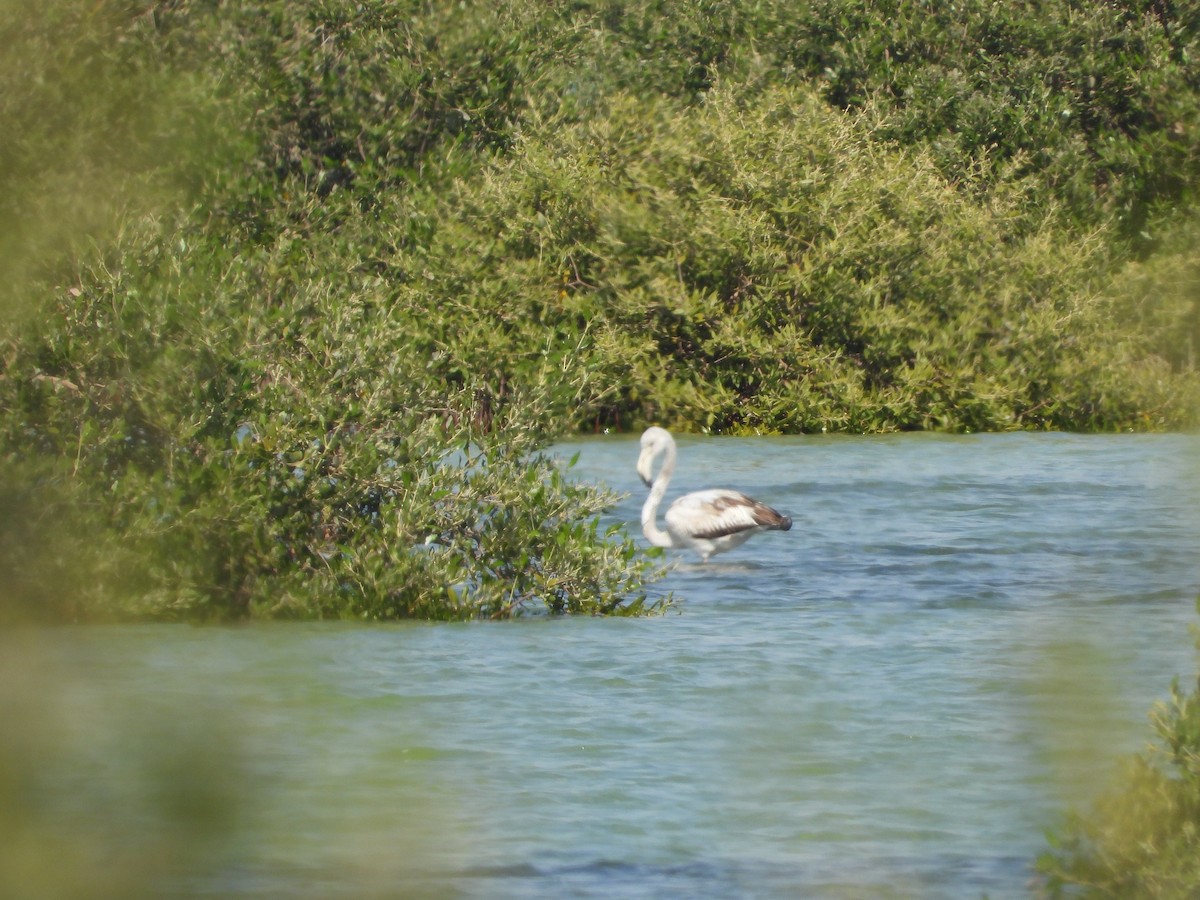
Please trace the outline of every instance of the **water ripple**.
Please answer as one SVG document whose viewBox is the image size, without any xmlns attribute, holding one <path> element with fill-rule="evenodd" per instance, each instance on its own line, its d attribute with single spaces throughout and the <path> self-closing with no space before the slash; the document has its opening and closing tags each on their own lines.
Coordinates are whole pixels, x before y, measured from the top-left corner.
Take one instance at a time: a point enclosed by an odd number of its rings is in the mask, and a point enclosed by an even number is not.
<svg viewBox="0 0 1200 900">
<path fill-rule="evenodd" d="M 1069 803 L 1086 801 L 1123 753 L 1147 740 L 1146 711 L 1195 660 L 1187 631 L 1200 581 L 1200 486 L 1193 480 L 1200 439 L 1183 436 L 996 436 L 683 440 L 677 483 L 699 488 L 711 472 L 792 514 L 796 528 L 762 536 L 705 566 L 679 555 L 663 586 L 682 598 L 682 613 L 651 620 L 570 619 L 459 625 L 65 629 L 47 637 L 80 673 L 72 708 L 117 709 L 153 722 L 212 713 L 233 723 L 219 758 L 244 754 L 253 792 L 219 865 L 188 880 L 188 891 L 226 896 L 636 897 L 859 897 L 940 898 L 1025 896 L 1032 860 Z M 608 518 L 636 532 L 643 489 L 633 471 L 636 437 L 572 442 L 582 458 L 573 473 L 630 492 Z M 101 749 L 116 744 L 92 741 L 84 755 L 93 768 Z"/>
</svg>

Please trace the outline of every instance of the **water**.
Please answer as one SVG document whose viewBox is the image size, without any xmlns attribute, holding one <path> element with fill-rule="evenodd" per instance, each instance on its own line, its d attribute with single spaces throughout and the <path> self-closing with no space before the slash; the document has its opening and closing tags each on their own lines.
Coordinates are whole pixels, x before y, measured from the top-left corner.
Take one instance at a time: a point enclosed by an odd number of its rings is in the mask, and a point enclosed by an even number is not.
<svg viewBox="0 0 1200 900">
<path fill-rule="evenodd" d="M 45 730 L 55 748 L 36 767 L 47 825 L 76 828 L 79 860 L 103 856 L 105 878 L 130 845 L 158 848 L 159 869 L 134 852 L 129 866 L 163 893 L 242 897 L 424 896 L 482 898 L 639 897 L 1027 897 L 1032 862 L 1069 805 L 1086 803 L 1112 773 L 1118 755 L 1140 749 L 1151 736 L 1146 714 L 1177 673 L 1189 679 L 1197 664 L 1188 626 L 1197 619 L 1200 437 L 994 435 L 973 437 L 682 439 L 673 495 L 704 486 L 739 487 L 793 516 L 793 531 L 763 535 L 704 566 L 681 554 L 661 588 L 680 597 L 679 611 L 650 620 L 536 619 L 503 624 L 267 625 L 224 629 L 154 626 L 57 630 L 41 634 L 30 652 L 55 675 L 39 687 L 59 711 Z M 612 515 L 635 528 L 644 491 L 634 472 L 636 437 L 575 441 L 561 450 L 582 455 L 574 473 L 631 493 Z M 203 828 L 188 818 L 198 807 L 213 819 Z M 166 792 L 147 772 L 184 787 Z"/>
</svg>

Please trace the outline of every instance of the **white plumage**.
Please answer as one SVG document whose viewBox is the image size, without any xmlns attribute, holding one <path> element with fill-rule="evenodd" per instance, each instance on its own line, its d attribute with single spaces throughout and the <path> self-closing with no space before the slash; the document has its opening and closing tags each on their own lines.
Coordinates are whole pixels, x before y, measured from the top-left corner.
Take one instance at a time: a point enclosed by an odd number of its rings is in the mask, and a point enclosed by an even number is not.
<svg viewBox="0 0 1200 900">
<path fill-rule="evenodd" d="M 657 511 L 675 467 L 676 445 L 670 433 L 661 427 L 652 426 L 643 433 L 637 471 L 650 491 L 642 510 L 641 522 L 644 535 L 654 546 L 694 549 L 704 562 L 713 554 L 733 549 L 757 533 L 769 530 L 787 531 L 792 527 L 791 519 L 768 506 L 734 490 L 712 488 L 683 495 L 670 506 L 665 515 L 666 532 L 657 527 Z M 654 460 L 661 454 L 666 454 L 658 475 L 653 475 Z"/>
</svg>

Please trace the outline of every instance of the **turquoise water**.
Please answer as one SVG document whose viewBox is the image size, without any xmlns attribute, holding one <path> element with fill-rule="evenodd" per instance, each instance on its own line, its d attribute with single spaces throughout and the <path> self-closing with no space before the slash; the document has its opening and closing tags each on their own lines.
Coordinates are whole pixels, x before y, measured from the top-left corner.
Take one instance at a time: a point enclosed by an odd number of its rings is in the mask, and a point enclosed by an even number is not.
<svg viewBox="0 0 1200 900">
<path fill-rule="evenodd" d="M 150 846 L 174 834 L 191 847 L 151 872 L 156 892 L 211 896 L 666 897 L 1027 897 L 1032 862 L 1065 809 L 1095 796 L 1121 754 L 1140 749 L 1150 737 L 1146 714 L 1177 674 L 1190 679 L 1197 663 L 1190 635 L 1200 583 L 1200 439 L 1190 436 L 920 436 L 684 439 L 669 498 L 712 485 L 741 488 L 794 517 L 792 532 L 765 534 L 703 566 L 681 553 L 661 587 L 679 597 L 678 611 L 649 620 L 537 619 L 500 624 L 272 625 L 232 628 L 153 626 L 59 630 L 39 634 L 33 654 L 55 674 L 42 689 L 58 711 L 43 771 L 48 821 L 107 854 Z M 643 489 L 634 472 L 636 435 L 576 441 L 559 449 L 581 455 L 574 474 L 630 493 L 612 516 L 636 529 Z M 171 819 L 174 808 L 216 810 L 204 828 Z M 150 777 L 183 784 L 177 796 Z"/>
</svg>

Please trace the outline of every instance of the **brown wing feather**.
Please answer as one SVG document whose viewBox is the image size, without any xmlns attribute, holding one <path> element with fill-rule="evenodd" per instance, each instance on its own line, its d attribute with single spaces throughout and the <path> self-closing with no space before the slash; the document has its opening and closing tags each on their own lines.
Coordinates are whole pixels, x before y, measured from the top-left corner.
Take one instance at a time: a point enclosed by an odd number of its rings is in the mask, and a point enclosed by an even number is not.
<svg viewBox="0 0 1200 900">
<path fill-rule="evenodd" d="M 715 490 L 695 492 L 680 498 L 668 512 L 668 523 L 685 531 L 693 537 L 712 540 L 750 530 L 766 529 L 787 531 L 791 528 L 791 519 L 766 505 L 735 491 Z"/>
</svg>

